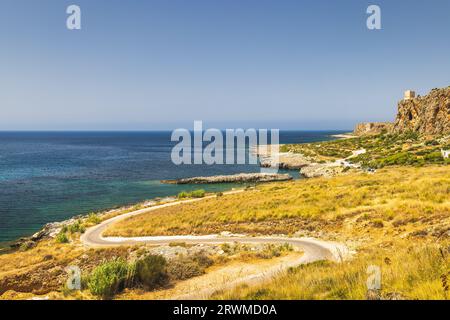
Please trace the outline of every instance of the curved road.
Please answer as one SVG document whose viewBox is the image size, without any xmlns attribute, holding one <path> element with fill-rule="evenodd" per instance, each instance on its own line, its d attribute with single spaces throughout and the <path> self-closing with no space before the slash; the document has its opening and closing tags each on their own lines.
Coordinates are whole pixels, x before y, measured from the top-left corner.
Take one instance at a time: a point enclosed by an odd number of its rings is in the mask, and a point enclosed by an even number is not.
<svg viewBox="0 0 450 320">
<path fill-rule="evenodd" d="M 147 244 L 158 245 L 164 245 L 176 241 L 181 241 L 194 244 L 213 244 L 230 242 L 253 243 L 288 243 L 304 252 L 302 257 L 298 264 L 311 262 L 321 260 L 326 260 L 341 261 L 350 255 L 348 248 L 344 245 L 333 242 L 327 242 L 309 238 L 299 238 L 277 237 L 266 236 L 264 237 L 232 236 L 209 235 L 203 236 L 167 236 L 133 237 L 129 238 L 119 237 L 103 237 L 102 234 L 111 225 L 130 217 L 146 213 L 166 207 L 175 206 L 184 203 L 190 203 L 216 197 L 214 195 L 198 199 L 193 199 L 181 201 L 176 201 L 139 210 L 120 215 L 104 221 L 98 225 L 88 228 L 84 234 L 80 238 L 83 244 L 90 247 L 115 247 L 125 245 Z M 226 194 L 230 194 L 242 192 L 242 190 L 227 192 Z"/>
<path fill-rule="evenodd" d="M 301 264 L 309 263 L 321 260 L 330 260 L 340 262 L 352 255 L 346 246 L 335 242 L 327 242 L 310 238 L 268 237 L 228 236 L 215 235 L 195 236 L 167 236 L 133 237 L 128 238 L 122 237 L 103 237 L 102 233 L 113 224 L 123 220 L 129 217 L 147 213 L 161 208 L 173 206 L 185 203 L 200 201 L 206 198 L 212 198 L 216 196 L 207 196 L 205 198 L 171 202 L 164 204 L 123 214 L 104 221 L 97 225 L 87 229 L 80 239 L 85 246 L 101 248 L 140 244 L 165 245 L 175 241 L 182 241 L 186 243 L 199 244 L 215 244 L 231 242 L 250 243 L 277 243 L 281 244 L 288 243 L 302 251 L 303 253 L 301 257 L 292 261 L 278 264 L 258 274 L 251 275 L 228 282 L 218 287 L 212 287 L 192 290 L 193 293 L 172 297 L 174 299 L 204 299 L 209 297 L 219 289 L 223 290 L 232 288 L 242 283 L 253 284 L 272 278 L 281 272 L 291 267 L 295 267 Z M 241 192 L 243 190 L 227 192 L 228 194 Z"/>
</svg>

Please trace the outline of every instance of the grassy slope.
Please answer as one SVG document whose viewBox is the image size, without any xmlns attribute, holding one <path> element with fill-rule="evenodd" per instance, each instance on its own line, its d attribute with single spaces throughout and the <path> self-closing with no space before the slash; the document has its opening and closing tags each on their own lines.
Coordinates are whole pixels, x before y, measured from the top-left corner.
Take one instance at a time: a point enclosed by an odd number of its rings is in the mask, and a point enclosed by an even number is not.
<svg viewBox="0 0 450 320">
<path fill-rule="evenodd" d="M 329 179 L 322 178 L 264 185 L 259 186 L 257 190 L 250 190 L 243 193 L 206 200 L 198 203 L 163 209 L 150 214 L 132 218 L 115 226 L 107 233 L 126 236 L 139 235 L 205 233 L 224 231 L 273 234 L 278 233 L 291 233 L 301 230 L 303 234 L 344 241 L 357 248 L 358 253 L 353 260 L 337 265 L 329 262 L 312 264 L 294 269 L 268 283 L 251 288 L 243 286 L 230 291 L 217 293 L 216 298 L 252 299 L 366 299 L 367 266 L 378 265 L 382 271 L 382 289 L 381 294 L 382 298 L 447 299 L 449 294 L 445 284 L 450 281 L 450 166 L 426 166 L 421 168 L 409 167 L 391 167 L 379 170 L 375 175 L 354 173 Z"/>
<path fill-rule="evenodd" d="M 450 168 L 446 165 L 420 168 L 408 167 L 398 167 L 382 169 L 373 175 L 369 174 L 354 173 L 329 179 L 323 178 L 259 185 L 256 190 L 249 190 L 243 193 L 208 199 L 200 202 L 161 209 L 150 213 L 130 218 L 113 226 L 106 234 L 126 236 L 164 235 L 219 232 L 224 231 L 271 234 L 276 233 L 293 233 L 300 229 L 330 231 L 345 231 L 346 235 L 364 235 L 367 230 L 373 230 L 372 235 L 385 232 L 394 233 L 402 229 L 428 227 L 434 224 L 442 224 L 443 220 L 450 217 L 449 195 L 450 191 Z M 418 224 L 402 222 L 404 220 L 423 222 Z M 387 224 L 387 228 L 378 228 L 383 223 Z"/>
<path fill-rule="evenodd" d="M 106 234 L 127 236 L 144 235 L 202 234 L 226 231 L 251 234 L 297 234 L 342 241 L 357 249 L 358 253 L 352 261 L 337 265 L 327 262 L 303 266 L 281 276 L 272 282 L 255 288 L 241 287 L 235 290 L 217 293 L 216 298 L 343 298 L 366 298 L 367 265 L 373 264 L 381 266 L 383 274 L 383 297 L 430 298 L 447 299 L 450 280 L 450 241 L 450 168 L 438 153 L 440 147 L 448 148 L 448 141 L 444 138 L 429 140 L 407 135 L 399 136 L 382 135 L 321 143 L 286 146 L 290 151 L 308 153 L 316 159 L 326 161 L 347 156 L 354 150 L 365 148 L 368 152 L 355 159 L 367 166 L 382 168 L 376 174 L 350 173 L 330 179 L 324 178 L 260 185 L 254 190 L 164 209 L 129 219 L 108 230 Z M 53 240 L 41 242 L 37 247 L 30 250 L 0 256 L 0 294 L 9 289 L 25 292 L 41 293 L 60 289 L 67 276 L 64 268 L 68 265 L 79 265 L 88 271 L 110 257 L 127 256 L 127 248 L 87 251 L 80 248 L 76 235 L 73 243 L 60 245 Z M 88 218 L 82 225 L 95 224 Z M 116 212 L 111 215 L 132 210 L 137 207 Z M 414 166 L 393 166 L 397 164 Z"/>
</svg>

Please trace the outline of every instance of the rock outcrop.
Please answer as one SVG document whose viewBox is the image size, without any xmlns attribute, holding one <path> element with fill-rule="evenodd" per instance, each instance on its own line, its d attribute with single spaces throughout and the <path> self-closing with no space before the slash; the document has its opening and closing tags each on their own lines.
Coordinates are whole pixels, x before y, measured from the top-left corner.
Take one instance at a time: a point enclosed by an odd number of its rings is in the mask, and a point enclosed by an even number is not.
<svg viewBox="0 0 450 320">
<path fill-rule="evenodd" d="M 291 153 L 279 153 L 278 156 L 278 161 L 271 157 L 272 156 L 262 157 L 260 155 L 260 166 L 265 168 L 269 168 L 278 165 L 278 169 L 296 170 L 306 166 L 313 162 L 301 154 Z"/>
<path fill-rule="evenodd" d="M 316 163 L 304 167 L 300 169 L 300 173 L 305 177 L 307 178 L 322 177 L 332 177 L 340 174 L 344 171 L 345 167 L 336 163 L 326 163 L 322 164 L 318 163 Z"/>
<path fill-rule="evenodd" d="M 230 175 L 225 175 L 205 177 L 198 177 L 186 178 L 174 180 L 165 180 L 161 181 L 162 183 L 175 184 L 201 184 L 224 183 L 228 183 L 265 182 L 283 181 L 292 180 L 292 176 L 288 174 L 257 173 L 240 173 L 242 174 Z"/>
<path fill-rule="evenodd" d="M 278 166 L 279 169 L 297 170 L 314 162 L 307 157 L 303 155 L 298 153 L 284 152 L 277 152 L 268 147 L 264 147 L 257 150 L 252 150 L 253 153 L 258 156 L 260 165 L 261 167 L 266 168 L 274 167 Z"/>
<path fill-rule="evenodd" d="M 359 136 L 364 135 L 373 135 L 380 134 L 384 132 L 389 132 L 393 129 L 393 124 L 388 122 L 369 122 L 365 123 L 361 123 L 357 124 L 353 133 Z"/>
<path fill-rule="evenodd" d="M 410 131 L 417 132 L 421 134 L 436 135 L 446 134 L 450 133 L 450 87 L 440 89 L 433 89 L 428 95 L 407 100 L 403 100 L 399 102 L 397 116 L 393 128 L 393 132 L 400 133 Z"/>
</svg>

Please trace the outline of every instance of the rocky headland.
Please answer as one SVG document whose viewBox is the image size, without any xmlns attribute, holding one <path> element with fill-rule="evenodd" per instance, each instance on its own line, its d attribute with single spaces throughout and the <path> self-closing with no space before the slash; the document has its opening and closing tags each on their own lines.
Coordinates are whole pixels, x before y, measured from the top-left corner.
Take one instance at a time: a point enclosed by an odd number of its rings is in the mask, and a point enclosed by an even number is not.
<svg viewBox="0 0 450 320">
<path fill-rule="evenodd" d="M 446 88 L 438 89 L 433 89 L 428 95 L 400 101 L 398 105 L 398 111 L 396 119 L 393 125 L 392 132 L 399 133 L 410 131 L 417 132 L 421 134 L 432 135 L 450 134 L 450 87 Z"/>
<path fill-rule="evenodd" d="M 173 180 L 162 180 L 161 183 L 172 184 L 203 184 L 226 183 L 244 183 L 251 182 L 249 183 L 264 182 L 285 181 L 292 180 L 292 176 L 288 174 L 257 173 L 240 173 L 242 174 L 229 175 L 207 176 L 203 177 L 199 177 L 185 178 Z"/>
<path fill-rule="evenodd" d="M 385 122 L 381 123 L 377 122 L 360 123 L 355 127 L 354 134 L 359 136 L 364 135 L 368 135 L 379 134 L 384 132 L 395 133 L 416 132 L 420 134 L 431 135 L 442 135 L 450 133 L 450 88 L 433 89 L 428 95 L 402 99 L 398 104 L 397 108 L 398 110 L 396 118 L 393 123 Z"/>
</svg>

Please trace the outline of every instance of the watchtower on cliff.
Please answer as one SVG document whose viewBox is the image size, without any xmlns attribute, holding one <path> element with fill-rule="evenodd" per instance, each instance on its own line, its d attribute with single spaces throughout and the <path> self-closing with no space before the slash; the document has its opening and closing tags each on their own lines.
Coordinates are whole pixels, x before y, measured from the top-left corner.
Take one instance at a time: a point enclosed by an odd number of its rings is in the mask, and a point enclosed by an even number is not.
<svg viewBox="0 0 450 320">
<path fill-rule="evenodd" d="M 408 91 L 405 91 L 404 96 L 404 100 L 409 100 L 414 99 L 416 95 L 415 91 L 410 90 L 406 90 Z"/>
</svg>

